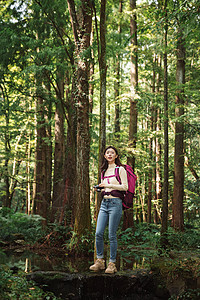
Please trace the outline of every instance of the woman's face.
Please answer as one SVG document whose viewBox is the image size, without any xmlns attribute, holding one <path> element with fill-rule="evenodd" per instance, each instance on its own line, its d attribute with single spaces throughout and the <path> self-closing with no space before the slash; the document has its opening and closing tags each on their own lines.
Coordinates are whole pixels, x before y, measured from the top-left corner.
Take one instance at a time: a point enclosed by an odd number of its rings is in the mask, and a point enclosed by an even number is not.
<svg viewBox="0 0 200 300">
<path fill-rule="evenodd" d="M 115 163 L 115 160 L 118 156 L 115 151 L 114 149 L 110 148 L 109 147 L 106 151 L 104 156 L 106 160 L 107 160 L 109 164 Z"/>
</svg>

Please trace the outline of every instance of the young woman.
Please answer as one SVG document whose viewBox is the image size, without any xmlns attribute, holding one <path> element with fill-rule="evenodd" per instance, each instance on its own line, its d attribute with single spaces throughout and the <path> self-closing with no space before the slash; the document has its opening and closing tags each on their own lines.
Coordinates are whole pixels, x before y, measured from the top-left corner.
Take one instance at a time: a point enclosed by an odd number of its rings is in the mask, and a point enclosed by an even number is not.
<svg viewBox="0 0 200 300">
<path fill-rule="evenodd" d="M 94 264 L 95 265 L 90 266 L 90 270 L 94 271 L 105 270 L 104 251 L 104 242 L 103 238 L 106 225 L 108 224 L 109 230 L 110 252 L 110 258 L 108 266 L 105 272 L 111 274 L 117 272 L 116 264 L 117 246 L 117 234 L 116 234 L 118 227 L 122 214 L 122 201 L 124 192 L 128 190 L 128 186 L 127 175 L 126 171 L 122 165 L 120 161 L 117 149 L 112 146 L 105 148 L 103 162 L 101 169 L 102 175 L 101 183 L 98 185 L 103 188 L 102 193 L 103 198 L 98 216 L 96 231 L 96 239 L 97 259 Z M 121 181 L 121 185 L 118 181 L 115 176 L 115 168 L 119 166 L 119 174 Z"/>
</svg>

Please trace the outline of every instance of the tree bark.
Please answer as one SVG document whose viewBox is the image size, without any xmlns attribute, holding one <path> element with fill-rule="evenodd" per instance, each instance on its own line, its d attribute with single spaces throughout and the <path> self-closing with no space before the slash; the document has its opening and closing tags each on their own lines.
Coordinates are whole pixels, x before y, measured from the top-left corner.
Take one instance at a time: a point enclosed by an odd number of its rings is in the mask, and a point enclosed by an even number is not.
<svg viewBox="0 0 200 300">
<path fill-rule="evenodd" d="M 120 59 L 121 61 L 120 49 L 116 54 L 115 71 L 115 75 L 116 77 L 114 83 L 114 88 L 115 106 L 115 117 L 114 121 L 115 127 L 115 138 L 118 140 L 120 136 L 119 134 L 120 132 L 120 104 L 119 100 L 120 90 Z M 119 13 L 120 15 L 119 19 L 118 32 L 120 39 L 120 45 L 118 46 L 121 46 L 121 24 L 122 6 L 122 0 L 120 0 L 119 3 Z"/>
<path fill-rule="evenodd" d="M 162 213 L 161 242 L 164 246 L 167 242 L 166 238 L 166 234 L 168 227 L 168 188 L 169 184 L 168 181 L 169 173 L 168 154 L 169 150 L 168 135 L 168 72 L 167 51 L 167 44 L 168 26 L 167 5 L 167 0 L 165 0 L 164 11 L 165 9 L 165 24 L 164 45 L 165 49 L 164 56 L 164 180 L 163 184 L 162 203 Z"/>
<path fill-rule="evenodd" d="M 156 162 L 155 160 L 156 165 L 155 184 L 155 190 L 157 206 L 157 214 L 161 221 L 161 218 L 159 206 L 159 202 L 161 201 L 162 197 L 162 181 L 161 162 L 161 158 L 162 148 L 161 144 L 160 133 L 162 129 L 161 124 L 161 111 L 160 107 L 157 107 L 156 114 L 156 131 L 157 135 L 156 140 Z M 158 72 L 157 76 L 156 95 L 159 95 L 160 91 L 159 92 L 160 88 L 161 76 L 160 72 Z M 158 66 L 161 70 L 161 56 L 159 56 L 158 61 Z"/>
<path fill-rule="evenodd" d="M 89 87 L 89 112 L 92 116 L 93 107 L 93 103 L 94 87 L 94 82 L 93 84 L 94 76 L 94 52 L 92 48 L 91 50 L 91 60 L 89 70 L 89 76 L 90 80 Z M 91 39 L 91 40 L 90 44 L 92 45 L 94 38 L 94 26 L 92 26 Z M 90 119 L 90 128 L 92 125 L 92 123 Z"/>
<path fill-rule="evenodd" d="M 75 223 L 74 230 L 79 237 L 84 234 L 91 228 L 90 207 L 89 178 L 89 156 L 90 148 L 89 125 L 89 85 L 88 76 L 89 72 L 88 57 L 86 57 L 85 50 L 89 48 L 90 44 L 90 40 L 92 20 L 92 9 L 90 0 L 82 0 L 80 9 L 79 22 L 77 16 L 75 8 L 75 4 L 73 0 L 68 0 L 68 4 L 74 37 L 76 53 L 76 73 L 75 75 L 77 79 L 76 93 L 77 117 L 77 142 L 76 165 L 76 195 L 75 218 Z"/>
<path fill-rule="evenodd" d="M 48 126 L 46 121 L 49 116 L 48 115 L 49 110 L 44 99 L 46 94 L 50 92 L 44 89 L 45 79 L 44 80 L 46 74 L 41 70 L 37 70 L 35 76 L 36 89 L 35 102 L 35 123 L 36 127 L 35 134 L 36 135 L 35 156 L 34 178 L 33 191 L 32 212 L 41 215 L 45 219 L 42 224 L 46 225 L 48 216 L 50 201 L 48 198 L 49 193 L 48 184 L 49 172 L 48 163 L 48 159 L 52 159 L 47 155 L 49 154 L 48 149 Z M 37 54 L 41 50 L 37 47 Z M 38 39 L 38 32 L 36 35 L 36 39 Z"/>
<path fill-rule="evenodd" d="M 185 42 L 183 36 L 183 30 L 181 27 L 182 24 L 179 24 L 178 30 L 177 47 L 177 58 L 176 79 L 178 87 L 176 94 L 176 101 L 175 114 L 176 118 L 175 127 L 175 141 L 174 164 L 174 180 L 173 203 L 173 218 L 172 222 L 173 226 L 176 230 L 183 231 L 184 229 L 183 205 L 184 189 L 184 128 L 184 124 L 182 116 L 184 115 L 184 88 L 183 86 L 185 82 Z"/>
<path fill-rule="evenodd" d="M 101 2 L 100 21 L 100 47 L 99 60 L 100 80 L 100 127 L 99 158 L 99 166 L 101 166 L 102 162 L 102 160 L 101 162 L 103 152 L 106 146 L 106 75 L 107 71 L 106 58 L 106 0 L 102 0 Z"/>
<path fill-rule="evenodd" d="M 120 129 L 120 110 L 119 99 L 120 81 L 119 82 L 120 74 L 120 65 L 119 54 L 117 54 L 116 57 L 117 58 L 116 65 L 116 77 L 114 85 L 114 89 L 115 105 L 115 110 L 114 127 L 115 137 L 118 141 L 119 137 Z"/>
<path fill-rule="evenodd" d="M 47 217 L 47 199 L 46 195 L 47 189 L 46 162 L 46 146 L 44 141 L 46 137 L 45 125 L 44 110 L 44 106 L 43 99 L 38 93 L 36 101 L 36 117 L 37 121 L 36 128 L 36 139 L 35 162 L 35 180 L 34 203 L 34 207 L 35 205 L 34 211 L 35 213 L 40 215 L 45 218 Z"/>
<path fill-rule="evenodd" d="M 136 8 L 136 0 L 130 0 L 130 7 L 132 14 L 130 21 L 130 25 L 131 45 L 132 49 L 131 56 L 131 79 L 130 77 L 131 85 L 131 91 L 130 108 L 130 112 L 129 135 L 129 147 L 136 149 L 137 129 L 137 96 L 138 90 L 137 92 L 138 86 L 138 63 L 137 46 L 138 48 L 137 41 L 137 31 Z M 125 212 L 124 217 L 123 229 L 134 226 L 133 219 L 133 210 L 129 210 L 129 212 Z M 129 155 L 127 159 L 127 163 L 133 168 L 133 171 L 135 168 L 135 159 L 134 155 Z"/>
<path fill-rule="evenodd" d="M 55 119 L 55 139 L 54 162 L 54 168 L 53 187 L 52 208 L 51 217 L 51 221 L 59 220 L 62 209 L 64 209 L 62 206 L 64 195 L 64 118 L 63 107 L 62 103 L 64 98 L 64 75 L 62 72 L 58 72 L 58 76 L 57 83 L 58 92 L 56 104 Z"/>
<path fill-rule="evenodd" d="M 98 48 L 98 60 L 99 64 L 100 80 L 100 115 L 99 136 L 99 146 L 98 169 L 98 182 L 100 182 L 100 168 L 102 164 L 102 160 L 103 152 L 106 146 L 106 76 L 107 72 L 106 57 L 106 4 L 107 0 L 101 0 L 100 17 L 100 40 L 99 42 L 98 30 L 96 14 L 96 10 L 94 6 L 95 16 L 95 22 L 97 38 Z M 101 202 L 101 197 L 99 193 L 98 193 L 97 197 L 96 206 L 96 216 L 97 218 L 98 214 Z"/>
<path fill-rule="evenodd" d="M 51 194 L 52 190 L 52 129 L 51 125 L 52 111 L 52 100 L 50 94 L 50 82 L 46 82 L 47 97 L 49 97 L 49 101 L 47 102 L 46 103 L 46 115 L 45 113 L 46 126 L 45 126 L 47 141 L 48 141 L 46 144 L 46 154 L 47 158 L 46 163 L 46 174 L 47 178 L 46 179 L 47 185 L 47 189 L 46 193 L 48 209 L 48 219 L 50 218 L 50 214 L 49 216 L 50 210 L 51 198 L 52 198 Z"/>
<path fill-rule="evenodd" d="M 155 165 L 153 164 L 154 160 L 155 138 L 154 139 L 151 135 L 149 141 L 149 160 L 148 167 L 149 165 L 148 180 L 148 191 L 147 210 L 147 222 L 150 223 L 151 223 L 152 215 L 152 208 L 153 190 L 154 176 Z M 156 59 L 156 55 L 154 54 L 153 68 L 152 85 L 152 93 L 153 95 L 151 103 L 150 112 L 150 120 L 149 125 L 151 133 L 153 133 L 154 129 L 155 119 L 155 102 L 154 104 L 155 98 L 155 82 L 156 74 L 155 69 Z"/>
<path fill-rule="evenodd" d="M 138 78 L 138 69 L 137 40 L 137 31 L 136 10 L 136 0 L 130 0 L 130 8 L 132 12 L 132 15 L 130 21 L 130 26 L 131 42 L 132 46 L 131 59 L 131 89 L 130 110 L 130 115 L 129 134 L 129 143 L 130 147 L 136 148 L 137 130 L 137 100 Z M 132 167 L 134 171 L 135 165 L 135 157 L 133 156 L 129 156 L 127 161 Z"/>
<path fill-rule="evenodd" d="M 64 198 L 63 200 L 66 208 L 68 219 L 65 221 L 73 227 L 74 226 L 75 218 L 76 196 L 76 154 L 77 126 L 77 114 L 75 94 L 76 94 L 76 86 L 75 77 L 72 80 L 72 87 L 71 94 L 69 90 L 66 91 L 66 95 L 68 118 L 67 139 L 66 143 L 65 164 L 65 170 L 64 174 L 65 186 Z M 60 222 L 65 217 L 61 215 Z M 69 82 L 69 75 L 68 73 L 67 78 Z M 70 218 L 68 217 L 70 213 Z"/>
<path fill-rule="evenodd" d="M 11 208 L 10 196 L 9 185 L 9 174 L 8 170 L 9 160 L 10 150 L 9 131 L 9 110 L 10 112 L 9 103 L 9 99 L 7 94 L 5 85 L 1 83 L 0 87 L 2 92 L 4 104 L 5 118 L 5 123 L 6 123 L 4 135 L 4 141 L 5 153 L 4 174 L 4 178 L 6 194 L 4 198 L 3 199 L 3 206 Z"/>
<path fill-rule="evenodd" d="M 28 131 L 27 139 L 26 144 L 26 178 L 27 182 L 26 187 L 26 214 L 30 215 L 31 213 L 31 187 L 30 170 L 30 166 L 31 148 L 31 141 L 30 132 Z"/>
</svg>

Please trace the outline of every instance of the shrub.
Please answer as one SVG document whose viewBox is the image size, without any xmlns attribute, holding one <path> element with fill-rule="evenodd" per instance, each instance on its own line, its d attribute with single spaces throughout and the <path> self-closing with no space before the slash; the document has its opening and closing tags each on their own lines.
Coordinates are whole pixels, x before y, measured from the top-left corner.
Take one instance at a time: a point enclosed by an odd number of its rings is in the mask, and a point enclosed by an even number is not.
<svg viewBox="0 0 200 300">
<path fill-rule="evenodd" d="M 0 211 L 0 239 L 2 240 L 11 241 L 15 239 L 14 235 L 17 234 L 22 234 L 22 235 L 25 239 L 27 241 L 33 242 L 40 238 L 44 233 L 43 229 L 42 228 L 42 220 L 44 220 L 41 216 L 37 215 L 28 215 L 24 213 L 17 212 L 15 213 L 11 210 L 7 208 L 1 208 Z"/>
<path fill-rule="evenodd" d="M 0 267 L 0 299 L 9 300 L 9 299 L 16 300 L 32 299 L 43 300 L 43 299 L 48 300 L 58 300 L 61 298 L 57 298 L 54 294 L 47 292 L 48 293 L 45 292 L 35 285 L 35 283 L 31 281 L 27 281 L 25 277 L 24 273 L 12 274 L 11 270 L 7 270 Z"/>
</svg>

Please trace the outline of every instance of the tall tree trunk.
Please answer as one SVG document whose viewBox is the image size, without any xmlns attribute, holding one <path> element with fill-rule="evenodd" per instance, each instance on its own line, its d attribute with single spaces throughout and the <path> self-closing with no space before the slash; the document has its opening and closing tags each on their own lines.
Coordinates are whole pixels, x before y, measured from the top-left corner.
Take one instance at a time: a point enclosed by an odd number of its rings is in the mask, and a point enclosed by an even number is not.
<svg viewBox="0 0 200 300">
<path fill-rule="evenodd" d="M 67 136 L 65 158 L 65 169 L 64 173 L 65 185 L 64 204 L 66 207 L 68 219 L 67 221 L 72 227 L 74 226 L 75 218 L 76 196 L 76 156 L 77 124 L 77 116 L 76 105 L 75 100 L 76 86 L 74 78 L 72 80 L 72 91 L 67 90 L 66 95 L 68 118 Z M 67 74 L 67 79 L 69 82 L 69 74 Z M 62 215 L 60 221 L 61 221 L 64 215 Z M 70 218 L 68 217 L 70 213 Z"/>
<path fill-rule="evenodd" d="M 177 60 L 176 79 L 178 86 L 176 94 L 176 101 L 175 114 L 176 118 L 175 127 L 175 141 L 174 164 L 174 180 L 173 203 L 173 217 L 172 224 L 173 222 L 173 227 L 177 230 L 183 231 L 184 227 L 183 207 L 184 187 L 184 123 L 182 117 L 184 113 L 184 88 L 183 86 L 185 82 L 185 43 L 183 35 L 183 29 L 181 28 L 182 24 L 179 24 L 178 30 L 177 47 Z"/>
<path fill-rule="evenodd" d="M 152 198 L 154 201 L 153 205 L 153 209 L 154 223 L 157 224 L 158 222 L 157 202 L 156 199 L 156 166 L 157 168 L 156 161 L 156 136 L 154 135 L 152 138 L 152 164 L 153 162 L 152 171 Z M 157 110 L 156 105 L 157 107 L 156 99 L 156 95 L 158 91 L 157 84 L 156 86 L 157 82 L 156 80 L 157 74 L 156 69 L 158 69 L 158 59 L 156 54 L 154 54 L 153 71 L 153 79 L 152 92 L 154 95 L 153 99 L 152 114 L 152 130 L 155 134 L 157 129 Z"/>
<path fill-rule="evenodd" d="M 116 76 L 114 83 L 114 88 L 115 106 L 115 117 L 114 121 L 115 127 L 115 136 L 117 140 L 119 139 L 120 127 L 120 105 L 119 101 L 120 89 L 120 59 L 121 61 L 120 49 L 119 52 L 116 53 L 115 72 L 115 76 Z M 120 17 L 119 18 L 118 31 L 120 42 L 120 46 L 121 44 L 121 24 L 122 6 L 122 0 L 120 0 L 119 3 L 119 13 Z"/>
<path fill-rule="evenodd" d="M 160 211 L 159 207 L 159 203 L 162 198 L 162 181 L 161 162 L 161 155 L 162 149 L 160 136 L 161 128 L 161 118 L 160 113 L 161 115 L 161 111 L 160 107 L 157 107 L 156 114 L 156 131 L 157 135 L 156 140 L 156 166 L 155 185 L 155 190 L 157 206 L 157 213 L 159 218 L 161 219 Z M 160 84 L 161 80 L 160 81 L 161 75 L 159 71 L 157 75 L 156 95 L 158 96 L 160 92 L 159 93 L 160 88 Z M 158 61 L 158 66 L 160 70 L 161 68 L 161 56 L 159 56 Z"/>
<path fill-rule="evenodd" d="M 137 31 L 136 8 L 136 0 L 130 0 L 130 9 L 132 13 L 130 21 L 130 25 L 131 45 L 132 50 L 131 55 L 131 79 L 130 77 L 131 85 L 131 90 L 130 109 L 130 113 L 129 134 L 129 147 L 136 148 L 137 130 L 137 96 L 138 90 L 137 92 L 138 86 L 138 63 L 137 46 L 138 48 L 137 41 Z M 124 217 L 123 228 L 125 229 L 129 227 L 133 227 L 134 226 L 133 219 L 133 211 L 134 210 L 130 209 L 126 211 L 125 210 Z M 135 169 L 135 158 L 133 155 L 129 155 L 127 159 L 127 163 L 131 166 L 132 166 L 133 170 Z"/>
<path fill-rule="evenodd" d="M 37 70 L 35 77 L 36 86 L 35 109 L 36 132 L 35 159 L 34 175 L 33 196 L 33 213 L 41 215 L 45 219 L 42 224 L 46 225 L 48 214 L 49 205 L 48 198 L 47 177 L 48 179 L 47 172 L 49 171 L 47 167 L 48 154 L 47 149 L 48 142 L 47 139 L 47 132 L 46 130 L 47 126 L 46 124 L 47 108 L 45 105 L 44 97 L 46 93 L 44 86 L 44 79 L 45 75 L 41 70 Z M 40 49 L 37 47 L 37 51 L 39 54 Z M 36 39 L 38 39 L 38 32 L 36 35 Z"/>
<path fill-rule="evenodd" d="M 58 76 L 57 83 L 58 92 L 56 104 L 55 119 L 55 139 L 54 162 L 54 168 L 53 187 L 52 210 L 52 221 L 59 220 L 62 209 L 62 205 L 64 196 L 64 120 L 63 105 L 62 105 L 64 97 L 64 76 L 62 72 L 58 72 Z"/>
<path fill-rule="evenodd" d="M 93 84 L 94 77 L 93 79 L 94 75 L 94 52 L 92 48 L 91 50 L 91 60 L 89 70 L 89 76 L 90 80 L 89 87 L 89 112 L 92 116 L 93 106 L 93 101 L 94 87 L 94 82 Z M 92 26 L 91 39 L 91 40 L 90 44 L 92 45 L 94 38 L 94 26 Z M 90 128 L 92 125 L 92 123 L 90 119 Z"/>
<path fill-rule="evenodd" d="M 147 222 L 150 223 L 151 223 L 151 219 L 152 205 L 152 178 L 153 180 L 152 171 L 152 161 L 153 157 L 152 152 L 152 138 L 150 138 L 149 145 L 149 164 L 148 181 L 148 191 L 147 208 Z M 152 120 L 151 121 L 152 123 Z M 152 126 L 151 127 L 152 129 Z"/>
<path fill-rule="evenodd" d="M 47 82 L 46 85 L 47 97 L 48 101 L 46 101 L 46 107 L 45 109 L 46 113 L 44 117 L 45 117 L 46 126 L 45 126 L 47 141 L 48 141 L 46 144 L 46 158 L 47 156 L 46 163 L 46 178 L 47 186 L 46 197 L 48 214 L 48 218 L 50 218 L 50 214 L 49 216 L 50 210 L 51 199 L 52 185 L 52 130 L 51 126 L 52 110 L 52 101 L 50 93 L 51 86 L 50 88 L 50 82 Z"/>
<path fill-rule="evenodd" d="M 28 134 L 26 142 L 26 175 L 27 176 L 26 179 L 27 182 L 26 187 L 26 212 L 29 216 L 31 212 L 31 186 L 30 171 L 30 167 L 31 149 L 31 142 L 30 133 L 28 130 Z"/>
<path fill-rule="evenodd" d="M 107 71 L 106 58 L 106 0 L 101 0 L 100 22 L 100 53 L 99 60 L 100 80 L 100 133 L 99 154 L 99 167 L 102 163 L 102 160 L 101 162 L 103 152 L 106 146 L 106 75 Z"/>
<path fill-rule="evenodd" d="M 95 7 L 94 5 L 95 18 L 95 22 L 97 38 L 98 48 L 98 59 L 99 63 L 100 81 L 100 116 L 99 137 L 99 146 L 98 169 L 98 182 L 100 182 L 100 168 L 102 164 L 102 158 L 103 152 L 106 146 L 106 75 L 107 71 L 106 58 L 106 4 L 107 0 L 101 0 L 100 17 L 100 42 L 99 39 L 96 11 Z M 98 214 L 99 210 L 101 201 L 101 197 L 99 193 L 98 193 L 97 197 L 96 206 L 96 217 Z"/>
<path fill-rule="evenodd" d="M 164 8 L 165 14 L 165 24 L 164 31 L 165 29 L 164 38 L 164 45 L 165 49 L 164 54 L 164 180 L 163 184 L 162 203 L 162 218 L 161 239 L 161 243 L 164 247 L 166 245 L 167 241 L 166 237 L 166 233 L 168 228 L 168 185 L 169 187 L 168 179 L 169 173 L 168 154 L 169 150 L 168 137 L 168 72 L 167 51 L 167 44 L 168 26 L 167 5 L 167 0 L 165 0 Z"/>
<path fill-rule="evenodd" d="M 116 57 L 117 61 L 116 62 L 116 76 L 114 85 L 114 89 L 115 105 L 115 113 L 114 126 L 115 126 L 114 130 L 115 134 L 115 138 L 118 140 L 119 139 L 120 125 L 120 110 L 119 99 L 120 81 L 120 65 L 119 54 L 117 54 Z"/>
<path fill-rule="evenodd" d="M 37 121 L 36 130 L 37 134 L 36 139 L 35 162 L 35 185 L 34 198 L 35 212 L 45 218 L 47 217 L 47 209 L 48 205 L 47 204 L 46 193 L 47 189 L 46 170 L 46 146 L 45 142 L 46 134 L 45 128 L 44 107 L 43 99 L 38 93 L 36 101 L 36 115 Z M 39 89 L 38 92 L 39 94 Z"/>
<path fill-rule="evenodd" d="M 147 222 L 150 223 L 151 223 L 152 206 L 152 202 L 153 180 L 153 164 L 152 166 L 153 160 L 153 139 L 154 138 L 150 137 L 149 144 L 149 160 L 148 167 L 149 165 L 148 178 L 148 192 L 147 209 Z M 150 127 L 152 133 L 153 131 L 153 114 L 154 110 L 153 103 L 151 104 L 150 119 Z"/>
<path fill-rule="evenodd" d="M 88 229 L 89 231 L 91 226 L 90 209 L 89 177 L 89 156 L 90 148 L 89 125 L 89 84 L 88 77 L 89 71 L 88 58 L 85 53 L 90 45 L 90 40 L 92 20 L 92 9 L 90 0 L 82 0 L 80 9 L 79 22 L 77 16 L 75 8 L 75 4 L 73 0 L 68 0 L 68 3 L 76 50 L 76 67 L 77 89 L 76 94 L 77 116 L 77 133 L 76 178 L 76 195 L 75 218 L 75 223 L 74 230 L 78 236 L 84 235 Z"/>
<path fill-rule="evenodd" d="M 136 10 L 136 0 L 130 0 L 130 8 L 132 12 L 132 15 L 130 21 L 130 25 L 131 43 L 132 47 L 131 58 L 131 89 L 130 110 L 130 114 L 129 135 L 129 143 L 130 147 L 136 148 L 137 132 L 137 96 L 138 90 L 137 92 L 138 86 L 138 60 L 137 49 L 138 45 L 137 44 L 137 31 Z M 127 161 L 133 169 L 134 171 L 135 165 L 135 157 L 133 156 L 129 156 Z"/>
<path fill-rule="evenodd" d="M 11 208 L 10 196 L 9 187 L 9 174 L 8 170 L 9 160 L 10 150 L 9 131 L 9 99 L 7 94 L 5 85 L 1 83 L 0 87 L 2 92 L 4 104 L 5 118 L 5 123 L 6 123 L 4 135 L 5 156 L 4 171 L 4 176 L 5 188 L 6 192 L 5 196 L 3 200 L 3 206 Z"/>
<path fill-rule="evenodd" d="M 154 54 L 153 68 L 152 85 L 152 94 L 153 94 L 151 103 L 150 112 L 150 126 L 150 130 L 149 149 L 149 160 L 148 167 L 149 165 L 148 180 L 148 191 L 147 210 L 147 222 L 150 223 L 151 223 L 152 208 L 153 190 L 153 178 L 154 170 L 155 166 L 153 165 L 154 157 L 154 139 L 151 135 L 151 132 L 152 134 L 154 130 L 155 116 L 155 102 L 154 104 L 155 98 L 155 80 L 156 76 L 155 73 L 156 55 Z"/>
</svg>

